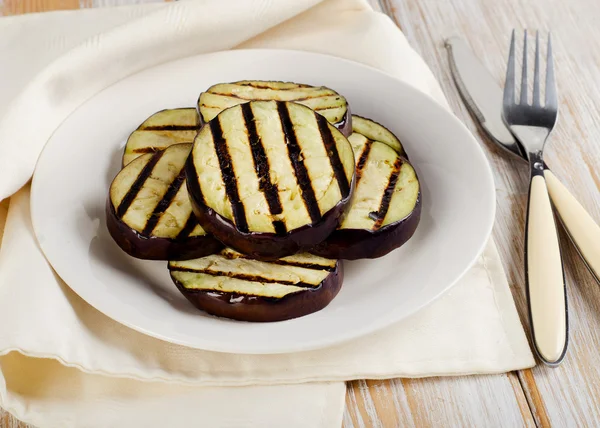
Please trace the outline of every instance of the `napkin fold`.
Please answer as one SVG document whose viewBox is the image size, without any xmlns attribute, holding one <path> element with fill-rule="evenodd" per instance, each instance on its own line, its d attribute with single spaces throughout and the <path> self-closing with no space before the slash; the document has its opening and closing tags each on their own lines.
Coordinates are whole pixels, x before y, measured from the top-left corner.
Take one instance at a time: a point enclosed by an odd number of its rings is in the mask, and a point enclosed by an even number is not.
<svg viewBox="0 0 600 428">
<path fill-rule="evenodd" d="M 187 348 L 148 337 L 107 318 L 78 297 L 55 274 L 38 247 L 30 221 L 28 181 L 44 143 L 65 118 L 84 101 L 116 81 L 145 68 L 181 57 L 223 49 L 272 47 L 299 49 L 337 55 L 373 66 L 411 84 L 447 106 L 433 75 L 389 18 L 373 11 L 363 0 L 227 0 L 198 0 L 173 3 L 30 15 L 0 19 L 0 58 L 11 58 L 0 70 L 0 199 L 12 195 L 0 250 L 0 404 L 20 418 L 39 426 L 184 426 L 193 421 L 205 426 L 340 426 L 344 401 L 344 380 L 502 372 L 532 366 L 534 361 L 517 314 L 493 240 L 471 270 L 446 294 L 412 317 L 370 336 L 322 350 L 280 355 L 223 354 Z M 0 204 L 0 237 L 7 204 L 6 200 Z"/>
</svg>

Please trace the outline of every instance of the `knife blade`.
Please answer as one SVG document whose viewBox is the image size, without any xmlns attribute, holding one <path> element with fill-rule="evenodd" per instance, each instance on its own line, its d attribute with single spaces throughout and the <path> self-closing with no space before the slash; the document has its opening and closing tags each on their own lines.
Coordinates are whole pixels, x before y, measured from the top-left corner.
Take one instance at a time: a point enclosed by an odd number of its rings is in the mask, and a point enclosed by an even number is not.
<svg viewBox="0 0 600 428">
<path fill-rule="evenodd" d="M 468 109 L 491 139 L 504 149 L 526 160 L 526 155 L 524 150 L 504 124 L 501 113 L 503 92 L 499 85 L 481 63 L 474 55 L 463 40 L 455 36 L 446 40 L 446 46 L 448 50 L 451 73 L 461 96 Z"/>
<path fill-rule="evenodd" d="M 462 99 L 470 112 L 490 139 L 507 151 L 527 161 L 525 150 L 504 124 L 501 114 L 503 91 L 488 71 L 474 55 L 463 40 L 457 37 L 447 38 L 445 45 L 448 51 L 451 73 Z M 584 208 L 561 182 L 551 170 L 545 165 L 545 175 L 550 196 L 552 203 L 559 215 L 559 219 L 582 259 L 596 281 L 600 284 L 600 227 Z"/>
</svg>

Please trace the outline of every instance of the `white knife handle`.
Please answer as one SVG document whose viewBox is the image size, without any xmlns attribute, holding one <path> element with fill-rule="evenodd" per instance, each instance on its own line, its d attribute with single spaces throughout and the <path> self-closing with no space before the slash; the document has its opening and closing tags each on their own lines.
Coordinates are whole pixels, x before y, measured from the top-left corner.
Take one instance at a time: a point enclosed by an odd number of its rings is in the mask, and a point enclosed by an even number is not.
<svg viewBox="0 0 600 428">
<path fill-rule="evenodd" d="M 545 176 L 550 196 L 555 207 L 559 214 L 563 224 L 569 235 L 588 267 L 593 276 L 600 282 L 600 228 L 588 213 L 568 190 L 550 170 L 545 170 Z"/>
<path fill-rule="evenodd" d="M 533 176 L 530 184 L 526 241 L 526 271 L 530 314 L 534 343 L 539 356 L 546 363 L 551 365 L 560 363 L 566 350 L 567 340 L 567 323 L 565 286 L 561 255 L 557 231 L 546 184 L 543 174 Z"/>
</svg>

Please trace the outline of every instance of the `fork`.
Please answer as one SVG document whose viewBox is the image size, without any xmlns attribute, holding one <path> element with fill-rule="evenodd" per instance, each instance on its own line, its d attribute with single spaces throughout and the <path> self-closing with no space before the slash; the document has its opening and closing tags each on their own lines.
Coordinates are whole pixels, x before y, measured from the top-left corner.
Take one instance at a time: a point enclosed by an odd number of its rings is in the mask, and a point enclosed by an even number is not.
<svg viewBox="0 0 600 428">
<path fill-rule="evenodd" d="M 533 90 L 531 103 L 528 103 L 527 52 L 527 30 L 524 35 L 523 58 L 519 103 L 515 102 L 515 31 L 513 30 L 511 39 L 503 101 L 503 119 L 510 130 L 522 144 L 526 151 L 530 167 L 530 179 L 525 240 L 525 273 L 530 322 L 534 347 L 540 359 L 547 365 L 554 366 L 560 364 L 566 354 L 568 339 L 567 298 L 561 252 L 556 226 L 544 174 L 543 148 L 556 122 L 558 114 L 558 105 L 550 34 L 548 38 L 546 67 L 545 100 L 543 106 L 540 99 L 540 64 L 539 31 L 536 36 Z"/>
</svg>

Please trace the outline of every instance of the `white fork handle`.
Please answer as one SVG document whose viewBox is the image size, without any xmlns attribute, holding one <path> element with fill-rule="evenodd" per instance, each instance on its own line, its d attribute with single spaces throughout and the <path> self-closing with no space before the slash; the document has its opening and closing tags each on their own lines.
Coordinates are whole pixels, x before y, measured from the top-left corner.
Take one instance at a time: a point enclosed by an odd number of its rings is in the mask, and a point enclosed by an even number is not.
<svg viewBox="0 0 600 428">
<path fill-rule="evenodd" d="M 570 237 L 595 279 L 600 283 L 600 228 L 589 214 L 568 190 L 551 171 L 545 170 L 545 176 L 549 193 L 553 203 Z"/>
<path fill-rule="evenodd" d="M 567 342 L 567 306 L 562 261 L 557 231 L 544 175 L 539 174 L 533 176 L 530 184 L 529 197 L 526 241 L 527 285 L 531 323 L 534 343 L 539 356 L 546 363 L 551 365 L 560 363 L 566 350 Z"/>
</svg>

